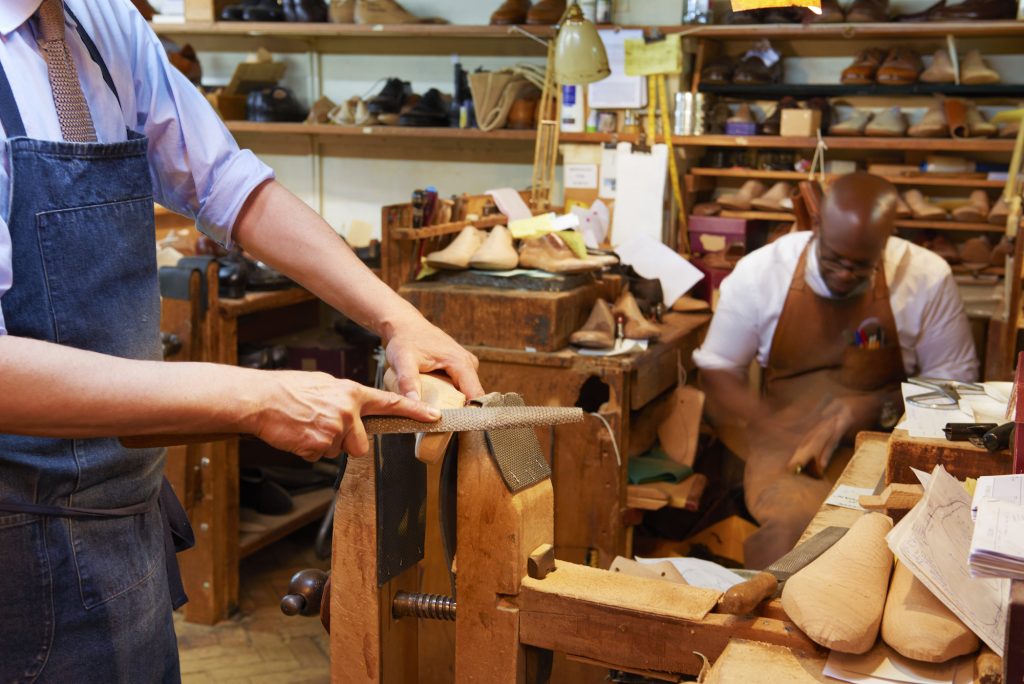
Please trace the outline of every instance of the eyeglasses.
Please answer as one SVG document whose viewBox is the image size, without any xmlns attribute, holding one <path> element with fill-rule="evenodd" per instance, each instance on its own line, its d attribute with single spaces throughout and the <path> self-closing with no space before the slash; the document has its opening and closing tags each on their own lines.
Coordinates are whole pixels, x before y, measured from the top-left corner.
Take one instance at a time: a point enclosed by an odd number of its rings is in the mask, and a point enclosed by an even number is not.
<svg viewBox="0 0 1024 684">
<path fill-rule="evenodd" d="M 873 275 L 878 266 L 878 260 L 868 263 L 849 260 L 838 256 L 824 245 L 820 237 L 817 241 L 819 263 L 822 269 L 834 272 L 838 272 L 847 271 L 859 279 L 865 279 Z"/>
</svg>

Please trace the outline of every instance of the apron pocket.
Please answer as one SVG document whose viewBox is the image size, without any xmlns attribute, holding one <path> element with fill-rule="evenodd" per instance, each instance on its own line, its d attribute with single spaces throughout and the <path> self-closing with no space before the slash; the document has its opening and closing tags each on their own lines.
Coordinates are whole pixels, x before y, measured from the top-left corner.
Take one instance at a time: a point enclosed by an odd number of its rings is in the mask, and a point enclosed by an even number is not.
<svg viewBox="0 0 1024 684">
<path fill-rule="evenodd" d="M 905 377 L 901 348 L 897 346 L 890 346 L 879 349 L 864 349 L 852 346 L 844 348 L 842 364 L 840 371 L 840 383 L 846 388 L 858 391 L 875 391 L 894 384 Z"/>
<path fill-rule="evenodd" d="M 155 507 L 147 513 L 123 518 L 99 519 L 73 519 L 70 523 L 83 604 L 86 609 L 94 608 L 130 590 L 144 581 L 164 563 L 164 533 L 159 509 Z"/>
<path fill-rule="evenodd" d="M 3 570 L 0 574 L 0 594 L 3 598 L 3 611 L 0 620 L 0 646 L 4 656 L 0 660 L 0 682 L 33 682 L 45 664 L 52 641 L 54 620 L 50 570 L 45 547 L 42 520 L 34 516 L 14 515 L 0 517 L 0 548 L 3 554 Z"/>
</svg>

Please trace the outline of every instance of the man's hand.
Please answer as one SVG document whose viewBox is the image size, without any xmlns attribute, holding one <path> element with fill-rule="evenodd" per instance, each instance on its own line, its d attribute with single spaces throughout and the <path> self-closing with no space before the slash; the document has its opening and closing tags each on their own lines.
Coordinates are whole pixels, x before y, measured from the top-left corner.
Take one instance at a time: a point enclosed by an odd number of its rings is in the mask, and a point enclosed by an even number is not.
<svg viewBox="0 0 1024 684">
<path fill-rule="evenodd" d="M 337 457 L 342 450 L 353 456 L 364 456 L 370 447 L 361 420 L 362 415 L 396 415 L 426 422 L 437 421 L 441 416 L 437 410 L 419 402 L 393 393 L 369 388 L 348 380 L 339 380 L 325 373 L 293 371 L 261 371 L 251 379 L 256 385 L 257 405 L 248 432 L 277 448 L 291 452 L 309 461 Z"/>
<path fill-rule="evenodd" d="M 836 448 L 844 437 L 854 437 L 856 432 L 870 427 L 876 423 L 881 409 L 882 400 L 876 395 L 835 397 L 825 406 L 818 421 L 804 436 L 796 448 L 788 464 L 788 468 L 795 472 L 805 470 L 819 476 L 823 474 Z"/>
<path fill-rule="evenodd" d="M 445 371 L 461 392 L 471 399 L 482 396 L 484 392 L 477 375 L 478 359 L 458 344 L 448 335 L 418 315 L 408 323 L 398 327 L 386 344 L 387 360 L 398 376 L 398 388 L 402 395 L 418 401 L 421 395 L 419 374 L 439 370 Z"/>
</svg>

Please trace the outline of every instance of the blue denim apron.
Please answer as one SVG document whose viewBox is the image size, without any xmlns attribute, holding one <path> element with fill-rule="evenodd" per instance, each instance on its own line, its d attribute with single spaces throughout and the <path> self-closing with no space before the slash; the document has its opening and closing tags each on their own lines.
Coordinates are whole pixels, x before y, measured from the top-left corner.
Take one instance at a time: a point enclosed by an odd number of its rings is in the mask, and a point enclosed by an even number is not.
<svg viewBox="0 0 1024 684">
<path fill-rule="evenodd" d="M 148 683 L 181 681 L 171 607 L 184 601 L 167 522 L 172 517 L 186 537 L 190 532 L 180 506 L 163 477 L 163 450 L 126 450 L 114 439 L 72 440 L 0 434 L 0 682 Z M 154 246 L 153 201 L 146 138 L 130 131 L 128 141 L 109 144 L 42 141 L 28 138 L 6 75 L 0 65 L 0 118 L 6 132 L 11 168 L 10 214 L 7 218 L 12 240 L 14 283 L 1 302 L 9 334 L 131 359 L 161 359 L 160 310 Z M 116 96 L 116 90 L 95 46 L 69 11 L 88 50 Z"/>
</svg>

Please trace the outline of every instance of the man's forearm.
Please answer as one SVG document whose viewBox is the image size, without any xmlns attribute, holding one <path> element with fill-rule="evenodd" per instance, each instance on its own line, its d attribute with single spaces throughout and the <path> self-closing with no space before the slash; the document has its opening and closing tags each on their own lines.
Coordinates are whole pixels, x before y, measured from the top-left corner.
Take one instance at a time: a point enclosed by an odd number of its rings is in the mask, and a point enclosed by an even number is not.
<svg viewBox="0 0 1024 684">
<path fill-rule="evenodd" d="M 0 433 L 7 433 L 76 438 L 188 432 L 194 433 L 243 431 L 255 412 L 258 404 L 254 397 L 247 397 L 247 369 L 196 363 L 169 363 L 127 360 L 25 338 L 0 335 Z"/>
<path fill-rule="evenodd" d="M 372 273 L 319 215 L 293 194 L 275 181 L 269 181 L 252 192 L 236 222 L 234 236 L 250 255 L 272 266 L 298 282 L 330 305 L 361 325 L 389 340 L 402 322 L 422 319 L 419 312 Z"/>
<path fill-rule="evenodd" d="M 755 422 L 763 416 L 765 411 L 761 401 L 750 389 L 746 378 L 730 370 L 701 370 L 700 375 L 701 386 L 707 395 L 709 412 L 719 421 L 726 420 L 730 422 Z"/>
</svg>

